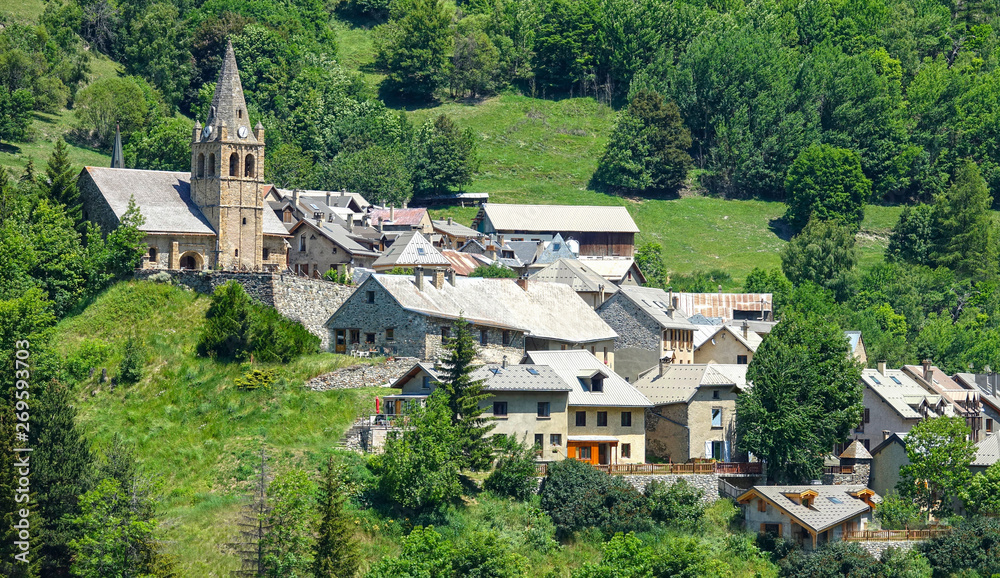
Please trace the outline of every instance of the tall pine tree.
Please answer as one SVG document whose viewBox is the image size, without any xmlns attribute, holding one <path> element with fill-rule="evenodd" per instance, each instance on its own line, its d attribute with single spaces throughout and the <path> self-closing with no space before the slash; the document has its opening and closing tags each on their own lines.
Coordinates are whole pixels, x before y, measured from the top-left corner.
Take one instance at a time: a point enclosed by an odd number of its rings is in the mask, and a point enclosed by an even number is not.
<svg viewBox="0 0 1000 578">
<path fill-rule="evenodd" d="M 934 218 L 934 230 L 937 237 L 932 256 L 936 263 L 950 268 L 961 274 L 981 279 L 995 273 L 997 264 L 997 233 L 990 211 L 993 199 L 977 164 L 967 159 L 956 170 L 953 182 L 949 190 L 935 197 Z"/>
<path fill-rule="evenodd" d="M 75 426 L 76 413 L 69 390 L 63 383 L 54 380 L 45 386 L 38 400 L 34 415 L 38 427 L 33 428 L 32 485 L 38 488 L 38 510 L 43 520 L 46 539 L 42 548 L 44 576 L 69 576 L 71 557 L 69 541 L 76 537 L 70 520 L 79 515 L 78 497 L 91 489 L 92 456 L 86 441 Z"/>
<path fill-rule="evenodd" d="M 82 207 L 75 174 L 69 160 L 67 147 L 65 141 L 60 137 L 47 163 L 45 190 L 49 198 L 54 202 L 64 205 L 66 214 L 78 224 L 82 222 Z"/>
<path fill-rule="evenodd" d="M 352 525 L 345 510 L 345 497 L 343 484 L 331 458 L 329 459 L 321 485 L 318 503 L 320 519 L 317 531 L 317 540 L 315 545 L 312 571 L 316 578 L 353 578 L 357 572 L 360 559 Z"/>
<path fill-rule="evenodd" d="M 460 318 L 453 326 L 453 337 L 446 346 L 449 353 L 445 362 L 444 379 L 439 382 L 439 386 L 447 395 L 452 424 L 458 431 L 464 462 L 463 466 L 473 469 L 483 469 L 491 463 L 493 452 L 492 445 L 486 436 L 495 427 L 483 417 L 484 409 L 479 404 L 490 397 L 483 390 L 483 381 L 470 379 L 473 368 L 472 363 L 476 354 L 476 345 L 468 324 L 465 320 Z"/>
</svg>

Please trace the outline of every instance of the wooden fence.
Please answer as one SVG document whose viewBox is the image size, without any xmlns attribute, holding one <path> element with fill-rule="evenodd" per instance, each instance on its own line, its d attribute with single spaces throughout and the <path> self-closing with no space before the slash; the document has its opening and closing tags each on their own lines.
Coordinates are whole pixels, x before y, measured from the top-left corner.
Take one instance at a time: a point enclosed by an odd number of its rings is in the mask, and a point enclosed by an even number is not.
<svg viewBox="0 0 1000 578">
<path fill-rule="evenodd" d="M 758 462 L 742 463 L 707 462 L 705 463 L 677 463 L 655 464 L 628 464 L 594 465 L 595 468 L 613 475 L 679 475 L 702 474 L 741 475 L 758 475 L 762 473 L 762 464 Z M 536 475 L 543 476 L 547 474 L 547 463 L 536 463 Z"/>
<path fill-rule="evenodd" d="M 848 531 L 844 533 L 843 539 L 846 541 L 912 541 L 932 539 L 950 532 L 952 528 L 936 528 L 934 529 L 912 530 L 876 530 Z"/>
</svg>

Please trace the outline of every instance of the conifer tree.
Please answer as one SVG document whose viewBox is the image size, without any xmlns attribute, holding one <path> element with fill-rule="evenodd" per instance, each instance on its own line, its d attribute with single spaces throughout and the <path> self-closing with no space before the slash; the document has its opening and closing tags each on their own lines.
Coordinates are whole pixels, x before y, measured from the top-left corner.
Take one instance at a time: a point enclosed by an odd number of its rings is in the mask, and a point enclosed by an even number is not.
<svg viewBox="0 0 1000 578">
<path fill-rule="evenodd" d="M 318 537 L 315 546 L 312 570 L 316 578 L 352 578 L 356 575 L 359 564 L 359 555 L 353 529 L 344 507 L 345 503 L 344 486 L 330 457 L 321 485 L 318 503 L 320 520 L 317 530 Z"/>
<path fill-rule="evenodd" d="M 12 578 L 35 578 L 39 577 L 41 536 L 39 531 L 41 521 L 34 510 L 36 501 L 33 495 L 27 503 L 15 501 L 17 482 L 16 467 L 13 460 L 6 457 L 14 455 L 13 448 L 22 446 L 16 440 L 15 424 L 12 407 L 6 401 L 12 397 L 6 395 L 0 402 L 0 449 L 6 458 L 0 460 L 0 541 L 0 576 Z M 27 552 L 14 543 L 20 540 L 14 525 L 20 518 L 18 510 L 28 508 L 31 513 L 28 519 L 30 526 L 28 530 L 30 546 Z M 17 562 L 13 556 L 27 554 L 27 563 Z"/>
<path fill-rule="evenodd" d="M 454 335 L 446 347 L 449 353 L 445 363 L 445 379 L 439 382 L 439 386 L 447 395 L 452 424 L 458 431 L 465 467 L 476 469 L 487 467 L 492 459 L 492 446 L 486 436 L 495 427 L 482 417 L 484 410 L 479 404 L 490 396 L 483 391 L 483 381 L 471 379 L 472 365 L 476 352 L 474 339 L 466 321 L 460 318 L 453 327 Z"/>
<path fill-rule="evenodd" d="M 33 159 L 29 158 L 26 165 L 22 175 L 19 180 L 23 183 L 29 183 L 34 184 L 36 180 L 36 170 L 34 164 Z"/>
<path fill-rule="evenodd" d="M 997 241 L 996 227 L 990 214 L 993 199 L 976 163 L 967 159 L 957 168 L 952 185 L 946 192 L 936 196 L 934 210 L 934 228 L 937 238 L 932 256 L 936 264 L 948 267 L 963 275 L 980 278 L 996 273 Z"/>
<path fill-rule="evenodd" d="M 48 161 L 46 172 L 46 192 L 52 201 L 64 205 L 66 214 L 78 224 L 82 221 L 82 206 L 76 181 L 76 177 L 68 157 L 68 151 L 65 141 L 60 138 L 57 142 L 54 150 Z"/>
<path fill-rule="evenodd" d="M 69 543 L 75 536 L 70 520 L 79 515 L 78 497 L 90 490 L 92 459 L 87 443 L 75 425 L 76 414 L 68 388 L 60 382 L 53 380 L 42 390 L 35 411 L 36 422 L 41 426 L 32 429 L 34 451 L 32 455 L 32 485 L 38 489 L 38 510 L 44 522 L 45 543 L 41 549 L 45 576 L 68 576 L 71 563 Z"/>
</svg>

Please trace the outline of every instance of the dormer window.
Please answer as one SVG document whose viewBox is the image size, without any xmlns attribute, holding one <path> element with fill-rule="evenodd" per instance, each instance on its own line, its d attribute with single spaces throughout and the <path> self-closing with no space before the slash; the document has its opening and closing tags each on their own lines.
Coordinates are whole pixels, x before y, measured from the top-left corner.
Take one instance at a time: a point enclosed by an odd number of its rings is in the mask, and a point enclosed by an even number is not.
<svg viewBox="0 0 1000 578">
<path fill-rule="evenodd" d="M 591 382 L 591 391 L 595 393 L 603 392 L 603 386 L 604 376 L 599 374 L 592 377 Z"/>
</svg>

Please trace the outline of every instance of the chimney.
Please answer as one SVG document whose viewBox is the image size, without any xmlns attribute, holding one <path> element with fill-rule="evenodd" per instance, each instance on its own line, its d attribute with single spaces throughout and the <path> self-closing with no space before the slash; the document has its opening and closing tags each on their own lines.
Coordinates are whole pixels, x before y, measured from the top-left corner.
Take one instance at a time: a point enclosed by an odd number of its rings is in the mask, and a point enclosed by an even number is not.
<svg viewBox="0 0 1000 578">
<path fill-rule="evenodd" d="M 745 319 L 742 325 L 742 327 L 743 336 L 746 340 L 748 338 L 749 326 L 748 322 Z"/>
<path fill-rule="evenodd" d="M 326 206 L 330 206 L 332 195 L 330 191 L 326 192 L 325 201 Z"/>
<path fill-rule="evenodd" d="M 891 434 L 890 430 L 884 430 L 882 431 L 883 437 L 883 441 L 887 440 L 890 436 Z"/>
<path fill-rule="evenodd" d="M 394 222 L 394 206 L 391 205 L 389 211 L 389 221 Z"/>
<path fill-rule="evenodd" d="M 877 369 L 879 373 L 883 376 L 887 375 L 886 374 L 886 366 L 887 362 L 884 360 L 880 360 L 877 364 Z"/>
<path fill-rule="evenodd" d="M 415 284 L 418 290 L 422 291 L 424 283 L 424 274 L 423 267 L 417 266 L 414 270 L 415 280 Z"/>
<path fill-rule="evenodd" d="M 722 292 L 722 285 L 720 284 L 716 287 L 718 287 L 718 292 L 721 296 Z"/>
<path fill-rule="evenodd" d="M 678 309 L 679 296 L 674 296 L 672 297 L 671 306 L 671 312 L 672 312 Z"/>
<path fill-rule="evenodd" d="M 381 233 L 384 231 L 384 220 L 380 218 L 379 220 L 378 227 L 378 232 Z"/>
<path fill-rule="evenodd" d="M 501 367 L 504 369 L 506 369 L 508 365 L 508 358 L 505 354 L 502 359 L 502 362 Z"/>
<path fill-rule="evenodd" d="M 292 191 L 293 211 L 299 209 L 300 191 L 297 187 Z"/>
<path fill-rule="evenodd" d="M 995 373 L 991 376 L 993 377 L 992 382 L 992 396 L 995 398 L 997 395 L 997 377 Z M 991 377 L 988 373 L 987 376 L 987 380 L 989 383 Z"/>
<path fill-rule="evenodd" d="M 451 217 L 449 216 L 447 220 L 448 225 L 452 225 L 454 224 L 453 217 Z"/>
<path fill-rule="evenodd" d="M 527 291 L 528 287 L 528 281 L 527 277 L 522 275 L 516 280 L 517 285 L 524 290 Z"/>
<path fill-rule="evenodd" d="M 604 284 L 599 284 L 599 302 L 597 305 L 603 304 L 605 300 L 605 288 Z"/>
<path fill-rule="evenodd" d="M 665 372 L 667 367 L 671 364 L 671 359 L 664 357 L 659 359 L 659 368 L 658 372 L 659 376 L 663 376 Z"/>
<path fill-rule="evenodd" d="M 451 286 L 456 286 L 456 275 L 454 269 L 448 269 L 446 273 L 446 279 Z"/>
<path fill-rule="evenodd" d="M 349 215 L 347 219 L 347 227 L 349 232 L 353 233 L 355 224 L 353 215 Z"/>
<path fill-rule="evenodd" d="M 443 288 L 444 283 L 445 279 L 445 274 L 444 270 L 440 269 L 434 269 L 434 284 L 435 288 L 439 290 Z"/>
<path fill-rule="evenodd" d="M 925 359 L 922 361 L 923 371 L 923 378 L 928 384 L 932 383 L 931 363 L 931 359 Z"/>
</svg>

